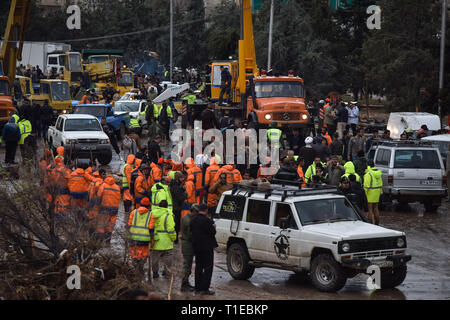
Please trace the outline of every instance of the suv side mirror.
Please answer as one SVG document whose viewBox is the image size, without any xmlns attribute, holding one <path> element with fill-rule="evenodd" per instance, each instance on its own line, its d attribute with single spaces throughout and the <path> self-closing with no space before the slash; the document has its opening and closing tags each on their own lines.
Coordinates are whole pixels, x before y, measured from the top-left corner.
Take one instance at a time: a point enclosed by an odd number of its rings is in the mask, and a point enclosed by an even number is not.
<svg viewBox="0 0 450 320">
<path fill-rule="evenodd" d="M 287 218 L 280 218 L 280 228 L 284 230 L 288 228 L 289 226 L 289 219 Z"/>
</svg>

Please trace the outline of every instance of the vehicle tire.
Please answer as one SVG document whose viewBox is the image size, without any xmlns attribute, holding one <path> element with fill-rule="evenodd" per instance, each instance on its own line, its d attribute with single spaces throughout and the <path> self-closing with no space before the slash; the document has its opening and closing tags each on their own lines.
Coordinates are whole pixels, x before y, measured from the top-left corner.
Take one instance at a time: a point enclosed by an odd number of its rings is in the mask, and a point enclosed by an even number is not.
<svg viewBox="0 0 450 320">
<path fill-rule="evenodd" d="M 227 252 L 227 267 L 230 274 L 234 279 L 241 280 L 246 280 L 250 278 L 254 273 L 255 267 L 249 265 L 250 258 L 247 249 L 244 244 L 240 243 L 233 243 L 229 248 Z"/>
<path fill-rule="evenodd" d="M 424 204 L 426 213 L 427 212 L 436 212 L 438 208 L 441 205 L 437 205 L 433 204 L 433 203 L 432 199 L 431 201 L 425 201 Z"/>
<path fill-rule="evenodd" d="M 112 151 L 109 151 L 109 152 L 99 155 L 97 158 L 101 165 L 108 165 L 112 160 Z"/>
<path fill-rule="evenodd" d="M 382 270 L 381 273 L 381 288 L 384 289 L 393 288 L 399 285 L 403 282 L 406 277 L 407 271 L 407 266 L 408 265 L 404 264 L 395 268 L 390 268 L 386 270 Z"/>
<path fill-rule="evenodd" d="M 343 269 L 335 260 L 330 254 L 320 254 L 314 258 L 311 264 L 311 269 L 310 276 L 312 284 L 320 291 L 325 292 L 336 292 L 344 287 L 347 279 Z"/>
</svg>

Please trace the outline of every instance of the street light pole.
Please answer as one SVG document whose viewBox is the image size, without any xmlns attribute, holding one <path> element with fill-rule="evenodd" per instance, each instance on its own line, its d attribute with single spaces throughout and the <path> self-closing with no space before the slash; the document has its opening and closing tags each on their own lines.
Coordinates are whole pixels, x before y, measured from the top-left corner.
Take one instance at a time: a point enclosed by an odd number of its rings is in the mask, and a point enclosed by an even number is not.
<svg viewBox="0 0 450 320">
<path fill-rule="evenodd" d="M 173 0 L 170 0 L 170 80 L 172 83 L 173 75 Z"/>
<path fill-rule="evenodd" d="M 267 72 L 268 71 L 271 69 L 271 60 L 272 42 L 273 24 L 274 4 L 274 0 L 271 0 L 270 18 L 269 27 L 268 54 Z"/>
<path fill-rule="evenodd" d="M 441 102 L 440 95 L 444 86 L 444 69 L 445 49 L 446 33 L 446 29 L 447 7 L 447 2 L 446 0 L 442 0 L 442 10 L 441 37 L 440 58 L 439 82 L 439 90 L 438 111 L 438 116 L 441 117 Z"/>
</svg>

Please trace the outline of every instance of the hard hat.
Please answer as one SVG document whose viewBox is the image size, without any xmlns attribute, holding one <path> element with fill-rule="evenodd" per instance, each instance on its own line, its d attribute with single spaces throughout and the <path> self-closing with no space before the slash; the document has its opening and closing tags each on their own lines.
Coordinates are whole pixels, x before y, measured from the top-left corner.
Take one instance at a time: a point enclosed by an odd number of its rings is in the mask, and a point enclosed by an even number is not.
<svg viewBox="0 0 450 320">
<path fill-rule="evenodd" d="M 319 103 L 320 104 L 325 104 L 325 101 L 324 100 L 320 100 Z"/>
<path fill-rule="evenodd" d="M 313 142 L 313 138 L 311 137 L 307 137 L 305 140 L 305 144 L 312 144 Z"/>
<path fill-rule="evenodd" d="M 351 104 L 357 104 L 357 101 L 352 101 Z"/>
<path fill-rule="evenodd" d="M 190 209 L 198 212 L 199 210 L 199 205 L 196 203 L 192 204 L 192 205 Z"/>
<path fill-rule="evenodd" d="M 326 97 L 325 101 L 330 102 L 331 102 L 331 99 L 327 98 Z"/>
</svg>

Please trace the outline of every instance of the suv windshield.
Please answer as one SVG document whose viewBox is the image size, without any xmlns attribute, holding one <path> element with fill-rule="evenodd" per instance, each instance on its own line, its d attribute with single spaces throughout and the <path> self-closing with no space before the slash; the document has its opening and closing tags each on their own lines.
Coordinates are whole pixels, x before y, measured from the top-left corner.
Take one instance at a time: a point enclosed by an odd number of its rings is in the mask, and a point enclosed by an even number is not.
<svg viewBox="0 0 450 320">
<path fill-rule="evenodd" d="M 296 202 L 295 205 L 302 225 L 308 225 L 322 223 L 326 223 L 344 221 L 356 221 L 360 219 L 348 200 L 345 198 L 338 198 L 332 199 L 319 200 Z"/>
<path fill-rule="evenodd" d="M 105 115 L 105 109 L 104 107 L 90 106 L 79 106 L 74 110 L 74 114 L 85 114 L 92 115 L 96 117 L 104 117 Z"/>
<path fill-rule="evenodd" d="M 70 92 L 68 82 L 52 82 L 51 84 L 52 94 L 53 100 L 58 101 L 66 100 L 70 100 Z"/>
<path fill-rule="evenodd" d="M 65 126 L 64 130 L 67 131 L 102 131 L 102 129 L 97 119 L 69 119 L 65 121 Z"/>
<path fill-rule="evenodd" d="M 10 96 L 10 89 L 9 84 L 7 80 L 0 80 L 0 95 Z"/>
<path fill-rule="evenodd" d="M 400 168 L 423 169 L 441 169 L 441 167 L 437 150 L 395 150 L 394 168 Z"/>
<path fill-rule="evenodd" d="M 255 83 L 255 90 L 256 98 L 279 97 L 287 97 L 304 98 L 304 92 L 302 83 L 297 81 L 260 81 Z"/>
<path fill-rule="evenodd" d="M 133 102 L 128 101 L 126 102 L 117 101 L 114 106 L 114 111 L 119 112 L 138 112 L 140 103 L 139 101 Z"/>
</svg>

